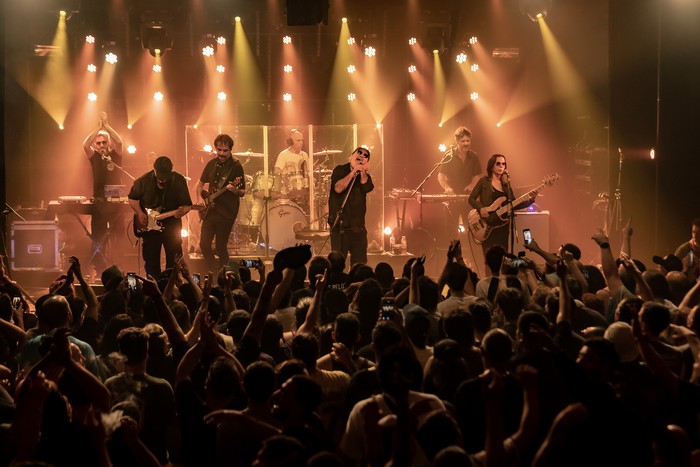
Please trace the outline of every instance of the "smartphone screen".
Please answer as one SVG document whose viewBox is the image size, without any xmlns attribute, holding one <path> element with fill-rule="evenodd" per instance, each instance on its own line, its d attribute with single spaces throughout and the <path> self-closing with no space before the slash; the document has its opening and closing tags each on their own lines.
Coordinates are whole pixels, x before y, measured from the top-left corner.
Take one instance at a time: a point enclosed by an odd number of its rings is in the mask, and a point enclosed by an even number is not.
<svg viewBox="0 0 700 467">
<path fill-rule="evenodd" d="M 127 284 L 129 288 L 133 291 L 136 291 L 136 286 L 137 288 L 135 273 L 131 272 L 127 274 Z"/>
<path fill-rule="evenodd" d="M 530 244 L 532 240 L 531 232 L 530 229 L 525 229 L 524 228 L 523 233 L 524 244 Z"/>
<path fill-rule="evenodd" d="M 192 275 L 193 281 L 197 286 L 201 286 L 201 277 L 199 273 L 195 273 Z"/>
<path fill-rule="evenodd" d="M 384 298 L 386 299 L 382 299 L 381 308 L 381 320 L 391 320 L 393 311 L 395 307 L 394 300 L 389 298 Z"/>
</svg>

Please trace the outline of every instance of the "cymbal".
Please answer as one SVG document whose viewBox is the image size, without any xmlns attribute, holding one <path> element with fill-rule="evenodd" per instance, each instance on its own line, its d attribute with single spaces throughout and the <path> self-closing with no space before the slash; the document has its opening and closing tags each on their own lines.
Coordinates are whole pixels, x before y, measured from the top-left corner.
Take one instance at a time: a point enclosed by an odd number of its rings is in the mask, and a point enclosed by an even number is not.
<svg viewBox="0 0 700 467">
<path fill-rule="evenodd" d="M 332 170 L 328 169 L 316 169 L 315 168 L 314 173 L 323 174 L 328 174 L 332 173 Z"/>
<path fill-rule="evenodd" d="M 232 154 L 238 156 L 257 157 L 263 157 L 266 155 L 262 153 L 258 153 L 250 151 L 245 151 L 247 152 L 236 152 Z"/>
<path fill-rule="evenodd" d="M 338 154 L 343 152 L 341 150 L 325 149 L 324 150 L 317 152 L 316 152 L 312 154 L 314 156 L 325 155 Z"/>
</svg>

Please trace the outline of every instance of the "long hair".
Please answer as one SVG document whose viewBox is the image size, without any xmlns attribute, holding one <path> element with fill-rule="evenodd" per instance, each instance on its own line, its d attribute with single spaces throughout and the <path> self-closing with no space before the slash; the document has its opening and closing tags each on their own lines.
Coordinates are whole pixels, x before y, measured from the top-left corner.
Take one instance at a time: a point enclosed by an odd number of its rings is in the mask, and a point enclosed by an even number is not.
<svg viewBox="0 0 700 467">
<path fill-rule="evenodd" d="M 495 165 L 497 158 L 500 157 L 504 158 L 505 161 L 506 157 L 502 154 L 492 154 L 488 160 L 487 165 L 487 177 L 492 180 L 493 172 L 493 168 Z M 507 160 L 506 163 L 507 165 Z"/>
</svg>

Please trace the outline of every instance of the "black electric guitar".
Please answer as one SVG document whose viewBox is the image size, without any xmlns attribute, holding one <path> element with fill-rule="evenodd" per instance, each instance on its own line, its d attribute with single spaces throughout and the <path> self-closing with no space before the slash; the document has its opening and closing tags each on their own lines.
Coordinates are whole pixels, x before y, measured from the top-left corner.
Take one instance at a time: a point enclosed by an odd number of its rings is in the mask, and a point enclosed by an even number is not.
<svg viewBox="0 0 700 467">
<path fill-rule="evenodd" d="M 133 225 L 134 229 L 134 233 L 137 237 L 141 237 L 145 234 L 152 231 L 163 231 L 162 221 L 177 214 L 177 210 L 173 210 L 164 212 L 161 212 L 157 209 L 146 209 L 147 216 L 148 220 L 146 224 L 141 223 L 137 215 L 134 215 Z M 204 209 L 204 205 L 193 205 L 188 207 L 192 210 L 200 210 Z"/>
<path fill-rule="evenodd" d="M 215 192 L 211 193 L 207 190 L 202 190 L 200 194 L 204 201 L 204 205 L 202 209 L 200 209 L 198 213 L 201 221 L 205 220 L 211 211 L 215 206 L 214 200 L 218 197 L 223 194 L 227 191 L 228 184 L 233 184 L 237 188 L 241 188 L 239 185 L 242 177 L 236 177 L 233 181 L 229 182 L 223 187 Z"/>
<path fill-rule="evenodd" d="M 507 197 L 499 197 L 490 205 L 486 208 L 488 212 L 488 217 L 482 218 L 478 210 L 474 209 L 469 212 L 468 217 L 468 227 L 476 244 L 482 244 L 488 237 L 493 229 L 501 227 L 507 224 L 507 220 L 511 206 L 516 206 L 526 201 L 542 188 L 550 186 L 559 179 L 558 173 L 553 174 L 544 178 L 540 185 L 517 198 L 510 203 L 505 203 Z"/>
</svg>

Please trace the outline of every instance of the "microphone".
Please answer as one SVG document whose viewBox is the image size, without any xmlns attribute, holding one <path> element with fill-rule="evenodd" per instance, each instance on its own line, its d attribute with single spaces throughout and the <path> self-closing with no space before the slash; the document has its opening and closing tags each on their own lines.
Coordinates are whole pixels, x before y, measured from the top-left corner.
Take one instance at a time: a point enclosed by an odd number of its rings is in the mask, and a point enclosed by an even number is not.
<svg viewBox="0 0 700 467">
<path fill-rule="evenodd" d="M 622 151 L 620 147 L 618 147 L 619 159 L 619 170 L 621 173 L 622 169 L 623 155 Z"/>
<path fill-rule="evenodd" d="M 101 158 L 104 160 L 112 162 L 111 161 L 111 157 L 107 154 L 101 154 Z"/>
<path fill-rule="evenodd" d="M 505 177 L 505 181 L 508 182 L 510 179 L 510 175 L 507 169 L 504 169 L 503 176 Z"/>
<path fill-rule="evenodd" d="M 11 210 L 9 209 L 5 209 L 2 211 L 2 215 L 6 215 L 11 213 Z"/>
</svg>

